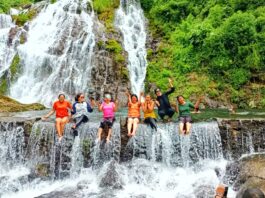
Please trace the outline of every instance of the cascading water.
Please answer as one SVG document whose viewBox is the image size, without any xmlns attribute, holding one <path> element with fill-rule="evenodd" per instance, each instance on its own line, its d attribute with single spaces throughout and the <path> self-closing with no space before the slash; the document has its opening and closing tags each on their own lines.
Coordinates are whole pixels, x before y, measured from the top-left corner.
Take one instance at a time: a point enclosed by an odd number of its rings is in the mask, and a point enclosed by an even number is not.
<svg viewBox="0 0 265 198">
<path fill-rule="evenodd" d="M 40 102 L 50 107 L 60 91 L 66 93 L 72 96 L 77 92 L 84 91 L 90 86 L 90 73 L 92 66 L 91 60 L 95 43 L 93 31 L 93 19 L 94 15 L 90 5 L 90 1 L 84 0 L 58 0 L 55 4 L 50 4 L 45 8 L 41 12 L 29 25 L 28 39 L 26 43 L 17 47 L 21 61 L 22 69 L 22 75 L 18 78 L 17 82 L 13 84 L 10 91 L 11 97 L 15 98 L 24 103 Z"/>
<path fill-rule="evenodd" d="M 12 19 L 10 15 L 2 14 L 0 14 L 0 79 L 5 73 L 5 71 L 7 71 L 17 51 L 16 49 L 18 44 L 19 44 L 19 37 L 23 29 L 15 30 L 15 25 L 12 21 Z M 15 38 L 10 38 L 13 37 Z"/>
<path fill-rule="evenodd" d="M 146 42 L 145 21 L 144 15 L 139 3 L 137 1 L 131 0 L 132 1 L 121 0 L 120 6 L 118 10 L 117 10 L 115 22 L 117 27 L 121 30 L 123 37 L 124 42 L 123 43 L 125 49 L 128 53 L 128 63 L 127 67 L 129 71 L 130 79 L 131 84 L 133 93 L 138 94 L 143 90 L 144 86 L 144 79 L 145 81 L 147 63 L 146 56 L 146 50 L 145 46 Z"/>
<path fill-rule="evenodd" d="M 170 198 L 181 197 L 213 197 L 214 189 L 222 179 L 226 163 L 222 158 L 221 140 L 217 123 L 215 122 L 193 124 L 191 136 L 179 136 L 176 123 L 158 124 L 158 132 L 153 131 L 149 126 L 139 125 L 136 136 L 129 141 L 127 145 L 133 148 L 133 159 L 124 163 L 118 164 L 120 154 L 119 152 L 121 144 L 120 127 L 118 122 L 114 123 L 112 139 L 110 144 L 100 143 L 96 140 L 99 123 L 92 120 L 82 125 L 79 130 L 79 136 L 74 139 L 70 124 L 66 126 L 64 137 L 60 144 L 57 139 L 54 124 L 49 122 L 38 122 L 34 123 L 29 137 L 24 137 L 24 128 L 13 123 L 1 123 L 0 143 L 1 159 L 6 159 L 0 163 L 1 174 L 0 179 L 0 188 L 3 197 L 61 197 L 66 196 L 81 197 L 103 197 L 114 196 L 122 198 L 143 196 L 142 197 L 158 198 L 165 196 Z M 230 198 L 234 195 L 230 192 Z M 216 170 L 219 172 L 217 177 Z"/>
<path fill-rule="evenodd" d="M 96 142 L 97 136 L 98 122 L 92 121 L 82 125 L 78 128 L 79 134 L 75 139 L 71 131 L 71 125 L 66 126 L 63 140 L 59 144 L 55 129 L 54 124 L 49 122 L 38 122 L 34 123 L 29 137 L 26 137 L 22 126 L 19 126 L 15 123 L 4 123 L 0 122 L 0 154 L 1 158 L 0 165 L 0 197 L 35 197 L 55 190 L 63 186 L 76 186 L 78 182 L 84 180 L 84 175 L 93 179 L 93 183 L 97 181 L 95 172 L 99 172 L 104 163 L 112 159 L 119 160 L 120 138 L 120 125 L 116 122 L 113 127 L 113 135 L 109 144 Z"/>
</svg>

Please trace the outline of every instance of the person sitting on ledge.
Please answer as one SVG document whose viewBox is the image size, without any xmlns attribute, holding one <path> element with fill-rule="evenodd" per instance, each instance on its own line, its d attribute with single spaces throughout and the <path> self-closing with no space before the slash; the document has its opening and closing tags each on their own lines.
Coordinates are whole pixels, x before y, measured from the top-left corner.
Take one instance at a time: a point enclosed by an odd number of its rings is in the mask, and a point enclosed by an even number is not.
<svg viewBox="0 0 265 198">
<path fill-rule="evenodd" d="M 171 106 L 169 100 L 168 96 L 175 91 L 175 89 L 174 87 L 171 79 L 168 79 L 169 81 L 170 88 L 166 93 L 162 94 L 161 90 L 157 88 L 156 90 L 155 88 L 155 93 L 157 97 L 156 100 L 156 104 L 158 108 L 158 113 L 161 119 L 164 120 L 164 117 L 167 116 L 169 117 L 169 121 L 171 121 L 171 119 L 173 116 L 175 112 Z"/>
<path fill-rule="evenodd" d="M 140 113 L 141 101 L 141 97 L 143 94 L 144 93 L 140 93 L 140 96 L 139 101 L 137 95 L 134 94 L 130 95 L 129 91 L 127 91 L 128 101 L 129 99 L 128 106 L 128 122 L 127 124 L 128 136 L 134 136 L 136 133 L 137 128 L 140 121 Z"/>
<path fill-rule="evenodd" d="M 108 126 L 108 130 L 107 143 L 109 143 L 112 132 L 112 127 L 115 120 L 115 113 L 118 109 L 118 101 L 116 98 L 115 103 L 111 101 L 111 95 L 109 94 L 105 94 L 104 102 L 101 105 L 99 102 L 98 110 L 103 112 L 103 119 L 100 124 L 100 126 L 98 130 L 98 140 L 101 141 L 101 135 L 103 130 L 105 126 Z"/>
<path fill-rule="evenodd" d="M 150 94 L 147 94 L 145 98 L 145 102 L 142 103 L 142 109 L 144 113 L 144 123 L 149 124 L 153 130 L 157 131 L 156 116 L 155 112 L 154 111 L 155 102 L 152 100 Z"/>
<path fill-rule="evenodd" d="M 197 113 L 199 109 L 199 105 L 201 101 L 202 97 L 199 98 L 196 103 L 195 106 L 190 102 L 189 101 L 185 101 L 184 97 L 182 95 L 178 95 L 177 98 L 176 112 L 179 113 L 179 122 L 180 120 L 179 126 L 179 130 L 180 134 L 184 134 L 182 135 L 189 134 L 190 132 L 192 119 L 191 118 L 190 108 L 194 108 Z"/>
<path fill-rule="evenodd" d="M 72 112 L 72 117 L 75 123 L 72 127 L 74 136 L 77 136 L 78 134 L 77 128 L 83 123 L 84 123 L 88 122 L 89 118 L 89 113 L 93 112 L 93 109 L 89 103 L 85 101 L 85 97 L 84 94 L 80 93 L 78 93 L 75 97 L 75 104 L 74 102 L 71 114 Z"/>
<path fill-rule="evenodd" d="M 64 133 L 64 128 L 66 124 L 67 123 L 69 122 L 69 118 L 71 114 L 68 112 L 71 111 L 72 107 L 71 103 L 69 101 L 65 100 L 65 95 L 63 94 L 59 94 L 58 99 L 58 101 L 54 102 L 53 107 L 53 109 L 46 115 L 41 119 L 46 120 L 48 120 L 46 119 L 52 115 L 52 114 L 56 112 L 56 130 L 59 138 L 59 142 L 61 141 Z"/>
</svg>

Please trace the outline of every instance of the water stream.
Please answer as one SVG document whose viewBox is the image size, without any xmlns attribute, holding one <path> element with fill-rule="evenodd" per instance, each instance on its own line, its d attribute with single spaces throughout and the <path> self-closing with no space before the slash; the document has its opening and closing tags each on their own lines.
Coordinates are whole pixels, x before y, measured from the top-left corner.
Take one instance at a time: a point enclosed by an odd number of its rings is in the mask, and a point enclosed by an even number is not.
<svg viewBox="0 0 265 198">
<path fill-rule="evenodd" d="M 11 97 L 15 98 L 24 103 L 39 102 L 47 106 L 51 106 L 52 102 L 57 98 L 58 93 L 66 93 L 72 96 L 81 91 L 85 91 L 90 86 L 90 73 L 92 66 L 91 60 L 95 43 L 93 29 L 93 19 L 94 15 L 92 11 L 88 10 L 90 1 L 85 0 L 81 1 L 77 0 L 58 0 L 55 4 L 50 4 L 45 8 L 41 12 L 29 25 L 28 39 L 26 43 L 18 47 L 19 55 L 21 59 L 22 69 L 22 74 L 12 86 L 10 91 Z"/>
<path fill-rule="evenodd" d="M 64 197 L 70 196 L 77 197 L 136 197 L 140 196 L 154 198 L 163 196 L 172 197 L 197 197 L 198 194 L 211 197 L 214 193 L 214 189 L 222 180 L 226 164 L 222 156 L 221 140 L 217 123 L 213 122 L 198 123 L 194 124 L 191 136 L 179 136 L 176 123 L 159 124 L 157 133 L 145 125 L 140 125 L 137 135 L 127 143 L 128 150 L 133 156 L 132 160 L 123 163 L 119 163 L 120 150 L 121 146 L 120 125 L 118 121 L 114 126 L 111 143 L 98 142 L 96 136 L 99 123 L 92 121 L 81 126 L 78 137 L 74 138 L 71 132 L 71 125 L 66 125 L 65 136 L 60 144 L 57 139 L 53 123 L 39 121 L 34 124 L 30 133 L 26 135 L 23 127 L 15 123 L 1 123 L 0 144 L 1 156 L 0 167 L 1 171 L 0 178 L 0 191 L 2 197 L 59 197 L 60 193 Z"/>
</svg>

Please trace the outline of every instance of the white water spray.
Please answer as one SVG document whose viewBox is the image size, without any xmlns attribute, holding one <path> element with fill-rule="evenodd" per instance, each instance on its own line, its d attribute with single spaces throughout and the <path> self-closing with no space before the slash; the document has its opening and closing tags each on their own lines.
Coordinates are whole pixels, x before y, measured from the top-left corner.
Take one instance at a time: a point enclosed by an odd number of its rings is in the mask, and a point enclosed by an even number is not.
<svg viewBox="0 0 265 198">
<path fill-rule="evenodd" d="M 125 50 L 128 52 L 128 64 L 127 66 L 129 71 L 130 79 L 131 84 L 133 93 L 138 94 L 144 89 L 144 79 L 145 81 L 147 63 L 146 56 L 146 46 L 145 48 L 146 41 L 145 20 L 144 15 L 139 3 L 133 0 L 131 1 L 125 1 L 121 0 L 120 6 L 116 14 L 116 25 L 121 31 L 123 35 L 124 45 Z"/>
<path fill-rule="evenodd" d="M 93 31 L 93 11 L 89 10 L 89 1 L 85 0 L 58 0 L 56 3 L 48 5 L 31 23 L 29 27 L 28 40 L 25 44 L 20 46 L 18 49 L 21 60 L 22 68 L 23 72 L 15 84 L 11 88 L 11 97 L 15 98 L 24 103 L 41 102 L 47 106 L 51 106 L 52 102 L 56 99 L 58 94 L 63 92 L 72 96 L 78 92 L 85 91 L 90 84 L 90 73 L 92 66 L 91 60 L 95 43 Z"/>
</svg>

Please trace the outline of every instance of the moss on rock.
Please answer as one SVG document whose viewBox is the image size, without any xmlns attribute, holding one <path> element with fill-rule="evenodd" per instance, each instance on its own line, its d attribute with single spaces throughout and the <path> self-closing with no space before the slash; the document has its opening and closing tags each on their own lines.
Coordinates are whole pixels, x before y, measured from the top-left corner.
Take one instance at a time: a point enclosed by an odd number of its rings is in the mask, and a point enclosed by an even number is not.
<svg viewBox="0 0 265 198">
<path fill-rule="evenodd" d="M 24 13 L 20 13 L 19 15 L 12 15 L 12 19 L 16 22 L 16 25 L 21 26 L 22 26 L 27 22 L 33 19 L 37 14 L 37 10 L 33 9 L 29 9 L 28 11 Z"/>
<path fill-rule="evenodd" d="M 22 104 L 15 100 L 3 95 L 0 95 L 0 103 L 1 109 L 0 107 L 0 112 L 19 112 L 23 111 L 38 110 L 42 110 L 46 108 L 42 105 L 37 103 L 29 104 Z"/>
<path fill-rule="evenodd" d="M 10 67 L 11 78 L 11 82 L 14 81 L 14 80 L 16 77 L 18 73 L 20 68 L 19 67 L 20 62 L 20 58 L 18 54 L 16 54 L 13 59 Z"/>
</svg>

